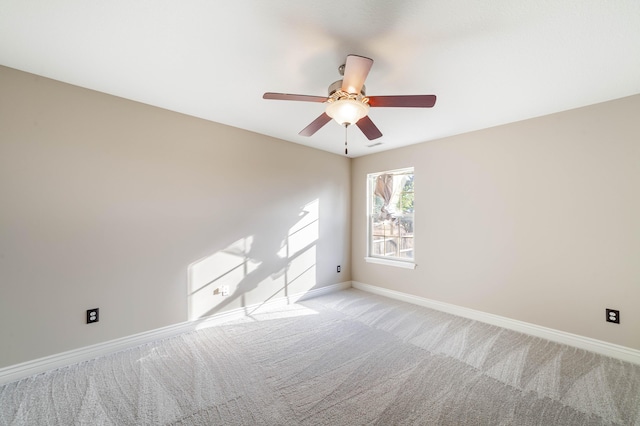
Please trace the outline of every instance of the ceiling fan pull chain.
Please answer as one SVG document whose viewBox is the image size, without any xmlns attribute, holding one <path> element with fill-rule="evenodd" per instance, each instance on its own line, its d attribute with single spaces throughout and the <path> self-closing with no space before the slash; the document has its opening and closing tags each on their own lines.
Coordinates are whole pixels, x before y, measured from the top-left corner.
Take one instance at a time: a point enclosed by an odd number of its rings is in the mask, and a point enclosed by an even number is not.
<svg viewBox="0 0 640 426">
<path fill-rule="evenodd" d="M 345 128 L 345 155 L 348 155 L 347 142 L 347 129 L 349 124 L 347 123 L 346 122 L 344 126 Z"/>
</svg>

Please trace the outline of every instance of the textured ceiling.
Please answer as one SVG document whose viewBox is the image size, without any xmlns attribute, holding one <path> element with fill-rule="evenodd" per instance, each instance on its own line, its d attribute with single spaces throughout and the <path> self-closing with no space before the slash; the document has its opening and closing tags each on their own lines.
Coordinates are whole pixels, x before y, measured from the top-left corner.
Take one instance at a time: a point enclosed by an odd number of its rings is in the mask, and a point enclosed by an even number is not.
<svg viewBox="0 0 640 426">
<path fill-rule="evenodd" d="M 337 68 L 350 53 L 371 57 L 375 62 L 366 82 L 368 95 L 436 94 L 439 100 L 433 109 L 375 108 L 368 114 L 384 135 L 375 148 L 366 147 L 371 144 L 354 125 L 348 129 L 349 156 L 358 156 L 534 117 L 640 93 L 640 0 L 498 0 L 402 0 L 328 0 L 317 2 L 294 0 L 188 0 L 184 1 L 154 0 L 0 0 L 0 64 L 87 88 L 336 153 L 344 150 L 344 129 L 333 121 L 308 139 L 297 133 L 323 112 L 323 104 L 265 100 L 261 96 L 267 91 L 326 96 L 328 84 L 340 78 Z"/>
</svg>

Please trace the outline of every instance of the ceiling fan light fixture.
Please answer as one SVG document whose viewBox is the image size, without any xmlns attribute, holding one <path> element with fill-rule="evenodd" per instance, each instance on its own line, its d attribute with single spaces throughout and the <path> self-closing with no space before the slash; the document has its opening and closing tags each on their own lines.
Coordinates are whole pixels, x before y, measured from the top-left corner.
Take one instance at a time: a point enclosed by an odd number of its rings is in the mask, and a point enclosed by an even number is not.
<svg viewBox="0 0 640 426">
<path fill-rule="evenodd" d="M 350 125 L 355 123 L 368 114 L 369 105 L 359 100 L 351 99 L 339 99 L 328 103 L 325 113 L 341 125 Z"/>
</svg>

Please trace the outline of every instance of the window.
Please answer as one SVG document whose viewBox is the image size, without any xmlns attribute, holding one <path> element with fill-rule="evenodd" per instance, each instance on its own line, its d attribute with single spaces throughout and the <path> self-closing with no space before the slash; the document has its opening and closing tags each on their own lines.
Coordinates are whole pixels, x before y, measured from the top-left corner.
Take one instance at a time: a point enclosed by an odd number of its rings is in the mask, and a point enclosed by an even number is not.
<svg viewBox="0 0 640 426">
<path fill-rule="evenodd" d="M 415 267 L 414 260 L 414 172 L 413 168 L 369 174 L 367 178 L 368 196 L 368 250 L 367 261 L 411 268 Z"/>
</svg>

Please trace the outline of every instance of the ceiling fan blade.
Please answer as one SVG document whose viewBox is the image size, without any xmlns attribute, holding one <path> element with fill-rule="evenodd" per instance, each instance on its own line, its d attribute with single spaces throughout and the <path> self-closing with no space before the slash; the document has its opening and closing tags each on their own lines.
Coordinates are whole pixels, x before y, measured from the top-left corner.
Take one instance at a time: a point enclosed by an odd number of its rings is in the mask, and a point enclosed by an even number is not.
<svg viewBox="0 0 640 426">
<path fill-rule="evenodd" d="M 369 117 L 370 116 L 365 116 L 355 123 L 369 140 L 373 140 L 378 138 L 382 136 L 382 134 Z"/>
<path fill-rule="evenodd" d="M 346 61 L 342 86 L 342 90 L 349 93 L 360 94 L 365 81 L 372 66 L 373 60 L 365 57 L 354 55 L 348 55 Z"/>
<path fill-rule="evenodd" d="M 369 96 L 369 105 L 372 107 L 410 107 L 429 108 L 434 106 L 436 101 L 436 95 L 401 95 L 399 96 Z"/>
<path fill-rule="evenodd" d="M 327 99 L 326 97 L 305 95 L 278 93 L 267 92 L 263 95 L 263 99 L 280 100 L 299 101 L 314 102 L 324 103 Z"/>
<path fill-rule="evenodd" d="M 304 136 L 311 136 L 317 132 L 321 128 L 331 120 L 331 116 L 330 118 L 325 112 L 311 123 L 301 131 L 300 130 L 299 135 Z"/>
</svg>

